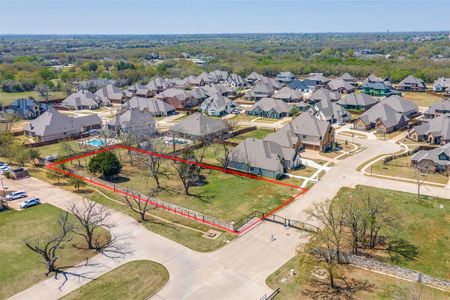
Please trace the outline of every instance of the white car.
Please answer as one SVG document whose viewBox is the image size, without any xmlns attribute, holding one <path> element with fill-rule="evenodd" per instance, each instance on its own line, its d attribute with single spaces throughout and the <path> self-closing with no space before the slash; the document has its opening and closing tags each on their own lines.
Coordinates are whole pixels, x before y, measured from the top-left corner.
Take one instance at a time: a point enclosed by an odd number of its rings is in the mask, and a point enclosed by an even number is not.
<svg viewBox="0 0 450 300">
<path fill-rule="evenodd" d="M 6 198 L 8 200 L 14 200 L 27 197 L 27 196 L 26 192 L 22 191 L 15 191 L 17 192 L 13 192 L 7 195 Z"/>
<path fill-rule="evenodd" d="M 31 198 L 21 203 L 20 206 L 22 208 L 26 208 L 40 204 L 40 199 L 36 197 L 32 198 Z"/>
</svg>

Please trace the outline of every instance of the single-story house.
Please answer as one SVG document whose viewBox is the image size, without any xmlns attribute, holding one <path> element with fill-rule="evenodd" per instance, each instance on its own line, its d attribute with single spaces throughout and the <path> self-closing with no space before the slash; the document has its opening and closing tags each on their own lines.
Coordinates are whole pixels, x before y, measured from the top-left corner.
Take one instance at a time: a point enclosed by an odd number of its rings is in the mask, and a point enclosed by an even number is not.
<svg viewBox="0 0 450 300">
<path fill-rule="evenodd" d="M 74 137 L 93 129 L 100 129 L 102 124 L 101 118 L 96 114 L 92 114 L 79 117 L 70 117 L 61 113 L 55 109 L 50 107 L 48 110 L 25 126 L 24 130 L 26 136 L 33 137 L 40 141 L 48 141 Z"/>
<path fill-rule="evenodd" d="M 249 108 L 246 110 L 246 114 L 260 117 L 273 118 L 279 119 L 288 116 L 292 108 L 288 104 L 283 101 L 270 98 L 263 98 Z"/>
<path fill-rule="evenodd" d="M 357 84 L 357 80 L 352 75 L 348 73 L 345 73 L 338 78 L 339 79 L 341 79 L 353 85 L 356 85 Z"/>
<path fill-rule="evenodd" d="M 332 91 L 333 91 L 341 93 L 351 93 L 355 91 L 356 90 L 355 86 L 351 84 L 351 83 L 339 78 L 337 79 L 330 80 L 327 84 L 327 87 Z"/>
<path fill-rule="evenodd" d="M 247 83 L 244 78 L 243 79 L 240 75 L 233 73 L 226 78 L 225 82 L 228 86 L 233 87 L 242 87 L 247 85 Z"/>
<path fill-rule="evenodd" d="M 385 84 L 384 85 L 388 87 L 392 87 L 392 85 L 391 81 L 389 77 L 382 78 L 377 76 L 373 74 L 371 74 L 364 80 L 363 85 L 365 85 L 369 83 L 377 83 L 381 82 Z"/>
<path fill-rule="evenodd" d="M 171 115 L 176 114 L 176 109 L 171 105 L 161 100 L 153 98 L 145 98 L 133 97 L 127 101 L 121 106 L 123 110 L 138 108 L 142 111 L 146 110 L 154 117 L 159 117 Z"/>
<path fill-rule="evenodd" d="M 437 144 L 437 145 L 450 143 L 450 114 L 443 114 L 432 119 L 428 119 L 424 121 L 424 123 L 418 126 L 415 126 L 408 131 L 408 138 L 409 138 L 418 142 L 421 141 L 426 141 L 432 144 Z"/>
<path fill-rule="evenodd" d="M 228 167 L 250 173 L 266 177 L 281 178 L 287 171 L 300 165 L 301 161 L 299 153 L 292 149 L 283 148 L 275 142 L 268 141 L 252 138 L 248 138 L 235 147 L 230 154 L 230 159 Z"/>
<path fill-rule="evenodd" d="M 120 104 L 124 102 L 126 98 L 122 90 L 119 88 L 111 84 L 109 84 L 97 90 L 95 94 L 96 95 L 101 98 L 102 102 L 105 103 L 118 103 Z"/>
<path fill-rule="evenodd" d="M 107 129 L 115 132 L 119 134 L 122 133 L 129 133 L 134 135 L 137 137 L 142 137 L 153 136 L 156 132 L 155 120 L 149 112 L 145 110 L 141 110 L 138 108 L 133 108 L 125 111 L 117 115 L 110 121 L 106 125 Z"/>
<path fill-rule="evenodd" d="M 43 113 L 48 110 L 49 106 L 47 103 L 39 102 L 31 98 L 22 98 L 14 101 L 8 105 L 5 112 L 14 114 L 23 119 L 35 119 Z"/>
<path fill-rule="evenodd" d="M 244 96 L 244 100 L 255 101 L 261 100 L 262 98 L 266 98 L 271 97 L 274 93 L 275 91 L 271 84 L 263 82 L 264 81 L 258 81 L 252 89 L 246 92 Z"/>
<path fill-rule="evenodd" d="M 130 98 L 134 96 L 145 98 L 152 97 L 155 95 L 155 91 L 150 90 L 150 89 L 143 85 L 140 84 L 136 84 L 129 87 L 128 88 L 125 92 L 125 96 L 128 98 Z"/>
<path fill-rule="evenodd" d="M 449 99 L 434 103 L 430 106 L 428 110 L 427 110 L 423 113 L 426 118 L 434 118 L 440 115 L 445 114 L 450 114 L 450 101 Z"/>
<path fill-rule="evenodd" d="M 398 88 L 399 90 L 404 91 L 425 91 L 426 89 L 426 85 L 424 81 L 411 75 L 409 75 L 399 83 Z"/>
<path fill-rule="evenodd" d="M 147 84 L 146 87 L 150 90 L 156 93 L 162 92 L 163 91 L 169 88 L 173 85 L 169 80 L 160 78 L 161 77 L 156 77 Z"/>
<path fill-rule="evenodd" d="M 264 76 L 254 71 L 252 73 L 248 75 L 245 79 L 246 82 L 250 84 L 254 84 L 257 81 L 263 78 Z"/>
<path fill-rule="evenodd" d="M 174 88 L 170 88 L 156 95 L 156 98 L 161 100 L 167 103 L 176 108 L 191 108 L 197 105 L 198 101 L 196 100 L 191 92 L 181 89 Z"/>
<path fill-rule="evenodd" d="M 388 84 L 387 86 L 385 82 L 368 82 L 362 85 L 362 92 L 369 95 L 373 96 L 382 97 L 388 97 L 392 95 L 396 95 L 400 93 L 392 89 Z"/>
<path fill-rule="evenodd" d="M 361 93 L 357 94 L 350 94 L 345 96 L 341 99 L 337 101 L 337 105 L 338 104 L 344 108 L 347 109 L 362 111 L 366 111 L 367 110 L 373 106 L 378 103 L 378 101 L 367 94 Z"/>
<path fill-rule="evenodd" d="M 298 90 L 291 89 L 291 88 L 287 86 L 282 88 L 278 91 L 274 93 L 272 97 L 275 99 L 284 101 L 285 102 L 299 102 L 303 100 L 303 93 Z"/>
<path fill-rule="evenodd" d="M 433 86 L 433 91 L 438 92 L 445 92 L 450 93 L 450 78 L 440 77 L 434 81 Z"/>
<path fill-rule="evenodd" d="M 307 79 L 315 82 L 317 87 L 322 87 L 326 86 L 326 84 L 331 80 L 329 79 L 322 74 L 324 73 L 310 73 L 309 75 L 308 73 Z"/>
<path fill-rule="evenodd" d="M 265 141 L 275 142 L 283 148 L 281 149 L 290 149 L 294 150 L 299 153 L 303 151 L 303 144 L 302 140 L 299 135 L 296 134 L 292 123 L 290 123 L 275 132 L 270 134 L 263 139 Z M 294 166 L 290 166 L 290 168 L 294 168 Z"/>
<path fill-rule="evenodd" d="M 308 100 L 313 103 L 322 101 L 323 100 L 328 100 L 332 102 L 335 102 L 341 99 L 341 95 L 339 92 L 335 91 L 331 91 L 327 89 L 323 88 L 320 88 L 313 93 L 309 96 Z"/>
<path fill-rule="evenodd" d="M 335 102 L 328 99 L 322 99 L 321 101 L 315 102 L 312 105 L 309 109 L 310 113 L 320 120 L 329 122 L 332 124 L 339 122 L 339 123 L 343 122 L 347 122 L 352 118 L 349 112 L 344 108 Z"/>
<path fill-rule="evenodd" d="M 64 100 L 61 103 L 61 105 L 70 109 L 77 110 L 91 110 L 96 109 L 102 106 L 106 106 L 112 103 L 107 99 L 102 99 L 95 94 L 87 90 L 81 90 L 77 92 L 70 95 Z"/>
<path fill-rule="evenodd" d="M 316 90 L 316 81 L 312 80 L 304 79 L 306 80 L 298 80 L 296 79 L 287 85 L 287 86 L 292 89 L 304 92 L 305 93 L 312 92 Z"/>
<path fill-rule="evenodd" d="M 293 73 L 289 72 L 281 72 L 277 75 L 276 80 L 282 83 L 288 83 L 292 82 L 295 79 L 295 75 Z"/>
<path fill-rule="evenodd" d="M 226 97 L 221 94 L 213 94 L 209 97 L 202 103 L 200 107 L 201 111 L 211 116 L 221 116 L 226 115 L 232 112 L 237 106 L 235 102 Z"/>
<path fill-rule="evenodd" d="M 174 125 L 171 130 L 174 134 L 194 140 L 199 139 L 212 138 L 215 136 L 220 135 L 227 134 L 229 130 L 229 126 L 224 120 L 211 118 L 207 116 L 200 113 L 195 113 L 188 116 L 180 122 Z"/>
<path fill-rule="evenodd" d="M 428 150 L 421 150 L 414 154 L 411 159 L 412 165 L 422 171 L 427 172 L 440 172 L 450 174 L 450 143 L 448 143 L 436 149 Z"/>
</svg>

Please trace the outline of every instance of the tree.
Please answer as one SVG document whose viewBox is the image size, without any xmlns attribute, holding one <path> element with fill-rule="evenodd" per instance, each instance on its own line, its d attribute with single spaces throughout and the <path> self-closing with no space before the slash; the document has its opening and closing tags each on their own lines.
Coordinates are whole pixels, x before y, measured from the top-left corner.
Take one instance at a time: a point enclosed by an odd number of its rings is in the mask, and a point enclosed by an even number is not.
<svg viewBox="0 0 450 300">
<path fill-rule="evenodd" d="M 103 177 L 109 180 L 114 176 L 120 173 L 122 166 L 117 157 L 113 152 L 109 151 L 104 152 L 100 153 L 91 158 L 90 163 L 89 161 L 88 168 L 89 172 L 94 174 L 101 173 Z"/>
<path fill-rule="evenodd" d="M 105 247 L 104 240 L 102 243 L 102 236 L 96 233 L 102 228 L 108 229 L 112 226 L 106 223 L 107 220 L 111 214 L 104 206 L 99 205 L 95 202 L 84 199 L 80 205 L 74 204 L 68 210 L 74 215 L 78 222 L 81 228 L 73 227 L 73 233 L 82 237 L 85 239 L 88 249 L 94 249 L 99 250 Z"/>
<path fill-rule="evenodd" d="M 420 199 L 421 199 L 421 188 L 424 181 L 424 176 L 426 176 L 426 173 L 425 173 L 418 168 L 415 168 L 414 175 L 416 180 L 417 190 L 417 198 Z"/>
<path fill-rule="evenodd" d="M 42 85 L 38 85 L 37 89 L 39 93 L 46 102 L 48 101 L 49 97 L 49 93 L 50 89 L 48 85 L 40 84 Z"/>
<path fill-rule="evenodd" d="M 130 191 L 128 191 L 126 196 L 125 197 L 125 201 L 126 201 L 129 208 L 134 212 L 138 214 L 140 218 L 140 222 L 144 222 L 146 221 L 146 217 L 147 211 L 148 211 L 153 208 L 150 204 L 151 197 L 154 197 L 157 193 L 158 192 L 152 189 L 151 189 L 149 193 L 149 194 L 145 200 L 141 199 L 140 196 Z"/>
<path fill-rule="evenodd" d="M 203 147 L 199 149 L 195 152 L 189 149 L 187 150 L 183 150 L 181 157 L 182 161 L 174 161 L 172 164 L 175 170 L 183 185 L 185 195 L 190 195 L 189 189 L 200 181 L 201 177 L 201 173 L 203 169 L 199 166 L 203 161 L 204 156 L 206 152 L 207 145 L 203 145 Z"/>
<path fill-rule="evenodd" d="M 72 238 L 68 234 L 73 231 L 73 224 L 69 220 L 69 215 L 67 211 L 66 213 L 58 218 L 58 233 L 48 238 L 42 240 L 38 239 L 33 242 L 29 241 L 24 241 L 25 245 L 31 250 L 36 253 L 40 255 L 44 261 L 47 267 L 47 271 L 45 274 L 47 277 L 50 273 L 55 272 L 55 276 L 59 271 L 56 263 L 60 255 L 59 251 L 64 248 L 64 243 L 70 242 Z"/>
<path fill-rule="evenodd" d="M 49 171 L 47 172 L 46 173 L 46 177 L 51 180 L 57 180 L 58 184 L 60 184 L 60 181 L 64 176 L 58 172 L 54 171 Z"/>
<path fill-rule="evenodd" d="M 0 122 L 0 137 L 3 137 L 8 136 L 11 134 L 14 123 L 19 120 L 19 118 L 16 114 L 6 113 L 0 113 L 0 117 L 2 120 L 2 122 Z"/>
<path fill-rule="evenodd" d="M 80 179 L 75 177 L 71 177 L 69 180 L 69 184 L 71 184 L 79 193 L 80 189 L 81 188 L 87 186 L 87 183 L 84 181 Z"/>
</svg>

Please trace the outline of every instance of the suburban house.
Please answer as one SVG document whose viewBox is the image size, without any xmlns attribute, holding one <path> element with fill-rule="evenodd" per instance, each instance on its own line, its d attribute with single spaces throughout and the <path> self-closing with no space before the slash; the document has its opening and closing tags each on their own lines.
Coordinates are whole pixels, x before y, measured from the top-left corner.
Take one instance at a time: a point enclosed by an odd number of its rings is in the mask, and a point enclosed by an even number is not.
<svg viewBox="0 0 450 300">
<path fill-rule="evenodd" d="M 232 112 L 237 106 L 235 102 L 231 100 L 227 97 L 217 93 L 215 94 L 214 94 L 208 98 L 201 104 L 200 109 L 205 113 L 211 116 L 221 116 L 226 115 Z"/>
<path fill-rule="evenodd" d="M 298 80 L 296 79 L 287 85 L 289 88 L 307 93 L 315 91 L 316 87 L 316 81 L 306 79 L 304 80 Z"/>
<path fill-rule="evenodd" d="M 90 91 L 85 90 L 81 90 L 77 92 L 70 95 L 64 100 L 61 103 L 61 105 L 70 109 L 75 110 L 91 110 L 96 109 L 102 106 L 106 106 L 112 103 L 107 99 L 102 99 L 98 96 Z"/>
<path fill-rule="evenodd" d="M 301 162 L 300 155 L 293 149 L 283 149 L 281 146 L 274 142 L 252 138 L 248 138 L 235 147 L 230 154 L 230 159 L 228 167 L 250 173 L 266 177 L 281 178 L 288 170 L 299 166 Z"/>
<path fill-rule="evenodd" d="M 446 92 L 450 94 L 450 78 L 440 77 L 438 79 L 434 81 L 433 86 L 433 91 L 438 92 Z"/>
<path fill-rule="evenodd" d="M 445 114 L 450 114 L 450 100 L 443 100 L 443 101 L 435 103 L 434 103 L 423 113 L 426 118 L 434 118 L 440 115 Z"/>
<path fill-rule="evenodd" d="M 328 100 L 334 102 L 339 101 L 337 100 L 341 99 L 341 94 L 338 92 L 334 92 L 324 88 L 320 88 L 310 95 L 308 100 L 313 103 L 322 101 L 323 100 Z"/>
<path fill-rule="evenodd" d="M 343 123 L 348 121 L 351 119 L 351 115 L 347 112 L 345 108 L 334 102 L 328 99 L 323 99 L 313 103 L 311 107 L 309 108 L 309 112 L 315 117 L 320 120 L 329 122 L 332 124 L 337 123 Z"/>
<path fill-rule="evenodd" d="M 336 102 L 341 106 L 346 109 L 359 111 L 363 111 L 367 110 L 373 106 L 378 103 L 378 101 L 367 94 L 361 93 L 357 94 L 350 94 L 345 96 L 341 99 Z"/>
<path fill-rule="evenodd" d="M 102 124 L 101 118 L 96 114 L 92 114 L 79 117 L 70 117 L 59 112 L 51 106 L 48 110 L 25 126 L 24 131 L 26 136 L 35 138 L 39 141 L 49 141 L 74 137 L 93 129 L 100 129 Z"/>
<path fill-rule="evenodd" d="M 176 109 L 172 106 L 164 101 L 153 98 L 144 98 L 134 97 L 122 104 L 122 110 L 132 109 L 137 108 L 142 111 L 146 110 L 148 112 L 154 117 L 160 117 L 165 116 L 172 115 L 176 114 Z"/>
<path fill-rule="evenodd" d="M 156 95 L 156 98 L 161 100 L 165 102 L 178 109 L 179 108 L 191 108 L 197 105 L 198 101 L 196 100 L 191 92 L 181 89 L 174 88 L 170 88 Z"/>
<path fill-rule="evenodd" d="M 417 114 L 418 108 L 416 104 L 410 101 L 406 100 L 399 96 L 390 96 L 375 105 L 361 115 L 354 123 L 354 128 L 360 130 L 364 130 L 377 129 L 378 131 L 387 133 L 406 127 L 410 118 Z"/>
<path fill-rule="evenodd" d="M 120 104 L 124 102 L 126 98 L 122 90 L 119 88 L 111 84 L 109 84 L 105 86 L 96 91 L 95 94 L 96 95 L 101 99 L 103 103 L 118 103 Z"/>
<path fill-rule="evenodd" d="M 436 149 L 428 150 L 421 150 L 414 154 L 411 159 L 412 165 L 420 170 L 424 172 L 440 172 L 450 174 L 450 143 L 448 143 Z"/>
<path fill-rule="evenodd" d="M 377 83 L 381 82 L 385 84 L 384 85 L 388 87 L 392 87 L 392 85 L 391 81 L 389 77 L 382 78 L 377 76 L 373 74 L 371 74 L 364 80 L 363 85 L 365 85 L 369 83 Z"/>
<path fill-rule="evenodd" d="M 246 92 L 244 96 L 244 100 L 255 101 L 257 101 L 263 98 L 267 98 L 272 96 L 273 95 L 275 91 L 271 84 L 263 82 L 264 81 L 258 81 L 252 89 Z"/>
<path fill-rule="evenodd" d="M 354 85 L 342 79 L 332 79 L 334 80 L 330 80 L 327 84 L 327 87 L 332 91 L 333 91 L 341 93 L 351 93 L 355 91 L 356 89 Z"/>
<path fill-rule="evenodd" d="M 426 90 L 426 86 L 424 81 L 411 75 L 409 75 L 399 83 L 398 88 L 399 90 L 404 91 L 424 91 Z"/>
<path fill-rule="evenodd" d="M 254 71 L 252 73 L 245 78 L 245 81 L 250 84 L 254 84 L 257 81 L 263 78 L 264 76 Z"/>
<path fill-rule="evenodd" d="M 266 141 L 274 142 L 281 146 L 283 150 L 289 151 L 293 150 L 299 153 L 303 150 L 303 143 L 300 137 L 296 134 L 292 123 L 288 124 L 277 131 L 266 136 L 263 140 Z M 294 168 L 294 166 L 290 166 L 290 168 Z"/>
<path fill-rule="evenodd" d="M 233 73 L 226 78 L 225 82 L 228 86 L 233 87 L 242 87 L 246 85 L 247 83 L 240 75 Z"/>
<path fill-rule="evenodd" d="M 172 84 L 169 80 L 160 78 L 161 77 L 156 77 L 147 84 L 146 87 L 151 90 L 156 92 L 157 93 L 161 92 L 171 87 L 172 85 Z"/>
<path fill-rule="evenodd" d="M 276 80 L 278 81 L 286 84 L 291 82 L 295 79 L 295 75 L 293 73 L 289 72 L 281 72 L 277 75 Z"/>
<path fill-rule="evenodd" d="M 345 73 L 338 78 L 339 79 L 344 80 L 344 81 L 349 83 L 355 86 L 357 85 L 357 80 L 352 75 L 348 73 Z"/>
<path fill-rule="evenodd" d="M 291 108 L 288 104 L 283 101 L 270 98 L 263 98 L 249 108 L 246 110 L 246 114 L 260 117 L 273 118 L 279 119 L 288 116 L 290 112 Z"/>
<path fill-rule="evenodd" d="M 426 141 L 432 144 L 437 144 L 437 145 L 450 143 L 450 114 L 443 114 L 432 119 L 426 119 L 422 125 L 415 126 L 408 131 L 408 138 L 409 138 L 418 142 L 422 141 Z"/>
<path fill-rule="evenodd" d="M 133 108 L 125 111 L 120 114 L 116 115 L 113 119 L 106 124 L 107 129 L 115 132 L 119 134 L 122 133 L 129 133 L 139 137 L 153 136 L 156 132 L 155 120 L 149 112 L 145 110 L 141 110 L 138 108 Z"/>
<path fill-rule="evenodd" d="M 172 127 L 172 132 L 179 136 L 184 137 L 195 140 L 199 139 L 203 139 L 220 135 L 228 133 L 229 127 L 226 121 L 219 119 L 214 119 L 200 113 L 195 113 L 188 116 L 180 122 Z"/>
<path fill-rule="evenodd" d="M 323 151 L 327 151 L 334 148 L 335 138 L 335 133 L 333 128 L 329 122 L 323 121 L 316 118 L 309 113 L 305 112 L 299 116 L 294 119 L 291 123 L 286 125 L 279 130 L 288 130 L 292 132 L 299 137 L 302 143 L 305 148 Z"/>
<path fill-rule="evenodd" d="M 128 98 L 130 98 L 134 96 L 145 98 L 153 97 L 155 95 L 155 91 L 150 90 L 150 89 L 143 85 L 139 84 L 136 84 L 129 87 L 128 88 L 125 92 L 125 96 Z"/>
<path fill-rule="evenodd" d="M 35 119 L 43 113 L 48 110 L 49 106 L 47 103 L 39 102 L 31 98 L 22 98 L 16 100 L 9 104 L 5 111 L 8 113 L 14 114 L 23 119 Z"/>
<path fill-rule="evenodd" d="M 392 90 L 391 86 L 388 85 L 384 82 L 368 82 L 362 85 L 362 92 L 369 95 L 379 97 L 388 97 L 392 95 L 399 94 L 397 91 Z"/>
<path fill-rule="evenodd" d="M 226 86 L 219 84 L 212 84 L 208 85 L 206 85 L 200 89 L 202 89 L 204 90 L 206 95 L 211 96 L 217 94 L 219 94 L 225 96 L 230 96 L 235 94 L 236 92 L 236 90 L 234 88 Z"/>
<path fill-rule="evenodd" d="M 326 86 L 326 84 L 331 80 L 329 79 L 322 74 L 324 73 L 310 73 L 307 78 L 309 80 L 314 81 L 317 87 L 322 87 Z"/>
<path fill-rule="evenodd" d="M 303 100 L 303 94 L 299 90 L 295 90 L 287 86 L 282 88 L 279 91 L 275 92 L 273 96 L 272 96 L 274 99 L 281 100 L 285 102 L 299 102 Z"/>
<path fill-rule="evenodd" d="M 197 76 L 189 75 L 191 76 L 186 77 L 185 80 L 189 85 L 190 86 L 201 86 L 205 85 L 205 83 L 204 81 L 201 77 Z"/>
</svg>

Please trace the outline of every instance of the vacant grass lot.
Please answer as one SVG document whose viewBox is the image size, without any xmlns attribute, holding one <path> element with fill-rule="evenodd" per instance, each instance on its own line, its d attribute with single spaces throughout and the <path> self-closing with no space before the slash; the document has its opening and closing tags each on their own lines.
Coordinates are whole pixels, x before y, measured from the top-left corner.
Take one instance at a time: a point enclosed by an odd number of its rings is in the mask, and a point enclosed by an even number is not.
<svg viewBox="0 0 450 300">
<path fill-rule="evenodd" d="M 232 138 L 227 141 L 238 143 L 239 143 L 243 141 L 248 138 L 252 138 L 261 139 L 265 138 L 266 136 L 274 132 L 273 130 L 261 129 L 256 129 L 256 130 L 239 135 Z"/>
<path fill-rule="evenodd" d="M 415 169 L 411 165 L 411 156 L 408 156 L 395 159 L 386 164 L 381 160 L 372 165 L 372 168 L 368 168 L 366 171 L 370 172 L 372 169 L 372 174 L 378 175 L 393 176 L 409 179 L 416 179 L 416 173 Z M 438 173 L 430 173 L 430 174 L 422 176 L 423 180 L 442 184 L 446 184 L 450 178 L 444 174 Z"/>
<path fill-rule="evenodd" d="M 424 92 L 404 92 L 402 96 L 406 99 L 414 102 L 419 106 L 427 107 L 436 102 L 442 101 L 444 97 L 439 97 L 435 95 Z"/>
<path fill-rule="evenodd" d="M 26 247 L 23 241 L 26 240 L 32 241 L 36 239 L 44 239 L 57 233 L 58 227 L 56 220 L 63 211 L 49 204 L 42 204 L 22 211 L 8 210 L 0 213 L 0 234 L 1 238 L 0 249 L 0 299 L 5 299 L 47 278 L 44 274 L 46 270 L 41 257 L 30 250 Z M 85 241 L 75 235 L 74 238 L 61 252 L 57 265 L 62 266 L 70 266 L 75 265 L 95 255 L 95 251 L 90 251 L 74 248 L 71 244 L 76 244 L 80 245 Z"/>
<path fill-rule="evenodd" d="M 396 217 L 395 225 L 393 229 L 383 233 L 391 236 L 395 239 L 402 239 L 418 247 L 419 253 L 415 260 L 403 261 L 399 262 L 398 265 L 425 273 L 431 275 L 443 278 L 448 278 L 448 273 L 450 269 L 450 234 L 450 221 L 449 217 L 450 213 L 449 199 L 422 196 L 422 200 L 418 200 L 416 194 L 400 192 L 363 186 L 359 186 L 355 189 L 349 188 L 342 188 L 333 200 L 336 201 L 344 201 L 351 195 L 354 199 L 369 194 L 375 197 L 379 197 L 386 200 Z M 390 264 L 395 262 L 386 261 Z"/>
<path fill-rule="evenodd" d="M 343 274 L 346 278 L 347 283 L 353 286 L 353 290 L 334 295 L 329 292 L 327 286 L 315 284 L 300 284 L 296 277 L 290 275 L 290 270 L 294 269 L 298 275 L 300 271 L 297 266 L 297 258 L 293 258 L 280 268 L 269 276 L 266 280 L 267 285 L 273 289 L 280 288 L 282 292 L 275 297 L 276 300 L 311 299 L 410 299 L 414 299 L 420 289 L 418 285 L 414 283 L 353 267 L 349 266 L 345 268 Z M 419 299 L 448 299 L 450 293 L 424 286 Z M 339 284 L 344 284 L 340 280 Z"/>
<path fill-rule="evenodd" d="M 30 91 L 26 92 L 10 93 L 0 92 L 0 105 L 8 105 L 15 100 L 21 98 L 27 98 L 31 97 L 35 99 L 36 100 L 44 100 L 40 94 L 36 91 Z M 51 92 L 49 95 L 49 100 L 56 99 L 65 98 L 66 94 L 63 92 Z"/>
<path fill-rule="evenodd" d="M 169 274 L 166 268 L 162 264 L 147 260 L 134 261 L 129 262 L 111 271 L 92 281 L 62 298 L 66 300 L 84 299 L 111 300 L 142 299 L 147 299 L 154 295 L 157 291 L 165 285 L 169 278 Z"/>
</svg>

